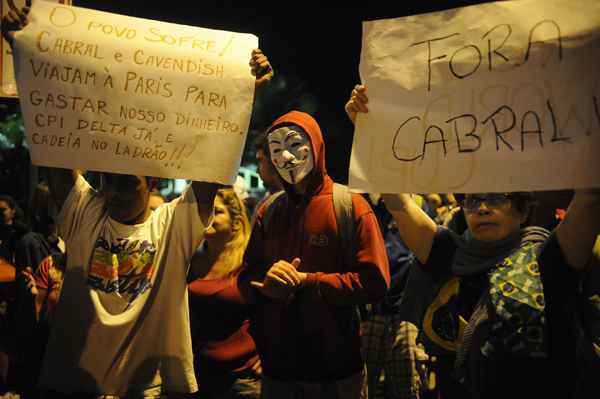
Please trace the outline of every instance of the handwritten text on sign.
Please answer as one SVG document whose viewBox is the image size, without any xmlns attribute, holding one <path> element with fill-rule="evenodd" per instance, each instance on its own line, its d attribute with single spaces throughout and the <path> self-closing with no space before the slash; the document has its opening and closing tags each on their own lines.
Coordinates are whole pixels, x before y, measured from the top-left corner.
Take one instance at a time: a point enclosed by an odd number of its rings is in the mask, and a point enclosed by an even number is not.
<svg viewBox="0 0 600 399">
<path fill-rule="evenodd" d="M 351 162 L 350 185 L 357 189 L 372 192 L 494 192 L 573 188 L 600 185 L 600 159 L 597 155 L 600 145 L 600 76 L 597 72 L 597 61 L 600 57 L 600 3 L 592 0 L 582 0 L 574 7 L 565 1 L 526 0 L 517 2 L 499 2 L 416 16 L 364 23 L 360 71 L 362 80 L 368 87 L 370 113 L 358 117 Z"/>
<path fill-rule="evenodd" d="M 250 117 L 254 86 L 248 63 L 252 49 L 257 47 L 257 38 L 251 35 L 204 29 L 123 16 L 74 7 L 59 6 L 44 2 L 35 2 L 29 15 L 29 25 L 17 35 L 17 81 L 33 163 L 40 165 L 176 178 L 184 178 L 232 183 L 237 173 Z"/>
</svg>

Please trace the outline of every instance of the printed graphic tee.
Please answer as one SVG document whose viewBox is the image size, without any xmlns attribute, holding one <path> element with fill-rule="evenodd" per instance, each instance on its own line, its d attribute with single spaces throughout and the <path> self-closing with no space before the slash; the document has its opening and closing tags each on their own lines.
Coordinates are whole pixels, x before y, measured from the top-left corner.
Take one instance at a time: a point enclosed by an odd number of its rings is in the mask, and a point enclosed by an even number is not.
<svg viewBox="0 0 600 399">
<path fill-rule="evenodd" d="M 41 388 L 67 393 L 80 392 L 117 395 L 157 392 L 195 392 L 197 388 L 193 368 L 189 322 L 186 276 L 190 258 L 202 240 L 205 228 L 199 216 L 195 197 L 190 186 L 179 198 L 157 208 L 145 222 L 137 225 L 123 225 L 108 217 L 103 200 L 83 178 L 79 177 L 59 215 L 59 230 L 66 243 L 68 254 L 64 281 L 43 365 L 40 381 Z"/>
</svg>

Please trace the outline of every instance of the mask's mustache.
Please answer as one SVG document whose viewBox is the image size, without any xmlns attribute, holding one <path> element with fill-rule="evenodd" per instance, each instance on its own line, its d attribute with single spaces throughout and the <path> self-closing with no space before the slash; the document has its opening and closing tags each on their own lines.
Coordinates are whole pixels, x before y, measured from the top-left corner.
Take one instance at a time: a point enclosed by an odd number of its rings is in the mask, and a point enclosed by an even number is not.
<svg viewBox="0 0 600 399">
<path fill-rule="evenodd" d="M 292 160 L 290 161 L 286 161 L 282 167 L 284 169 L 292 169 L 302 164 L 303 162 L 304 161 Z"/>
</svg>

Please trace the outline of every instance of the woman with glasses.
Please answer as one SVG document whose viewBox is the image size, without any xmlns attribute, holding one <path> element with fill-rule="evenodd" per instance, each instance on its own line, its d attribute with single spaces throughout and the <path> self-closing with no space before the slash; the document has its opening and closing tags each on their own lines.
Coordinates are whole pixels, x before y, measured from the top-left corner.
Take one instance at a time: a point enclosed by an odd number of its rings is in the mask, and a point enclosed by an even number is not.
<svg viewBox="0 0 600 399">
<path fill-rule="evenodd" d="M 438 347 L 454 361 L 450 368 L 456 382 L 451 395 L 441 387 L 444 397 L 504 398 L 509 397 L 571 397 L 575 379 L 575 301 L 579 271 L 583 270 L 591 259 L 593 245 L 600 230 L 600 190 L 577 190 L 562 223 L 551 233 L 539 227 L 524 227 L 533 202 L 530 193 L 493 193 L 465 194 L 462 203 L 467 229 L 462 236 L 438 225 L 416 205 L 409 194 L 385 195 L 384 199 L 388 209 L 397 222 L 402 239 L 414 253 L 419 262 L 419 271 L 426 275 L 437 289 L 424 313 L 421 339 Z M 368 112 L 366 86 L 356 86 L 345 109 L 353 122 L 358 112 Z"/>
</svg>

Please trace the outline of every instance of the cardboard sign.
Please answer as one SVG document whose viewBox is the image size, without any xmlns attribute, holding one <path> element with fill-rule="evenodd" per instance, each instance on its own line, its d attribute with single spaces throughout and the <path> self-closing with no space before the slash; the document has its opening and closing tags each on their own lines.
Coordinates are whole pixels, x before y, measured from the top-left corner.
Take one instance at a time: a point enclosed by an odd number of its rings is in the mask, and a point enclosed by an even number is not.
<svg viewBox="0 0 600 399">
<path fill-rule="evenodd" d="M 526 0 L 515 2 L 497 2 L 433 13 L 364 23 L 360 70 L 362 82 L 367 85 L 370 113 L 358 115 L 351 162 L 350 187 L 367 192 L 501 192 L 600 187 L 600 75 L 597 68 L 600 55 L 600 1 L 582 0 L 575 5 L 571 2 L 558 0 Z"/>
<path fill-rule="evenodd" d="M 250 118 L 255 82 L 248 65 L 252 49 L 257 47 L 258 39 L 253 35 L 205 29 L 124 16 L 75 7 L 69 7 L 38 1 L 33 6 L 29 16 L 29 24 L 16 35 L 15 63 L 19 93 L 33 163 L 38 165 L 174 178 L 182 178 L 231 184 L 236 178 Z"/>
</svg>

